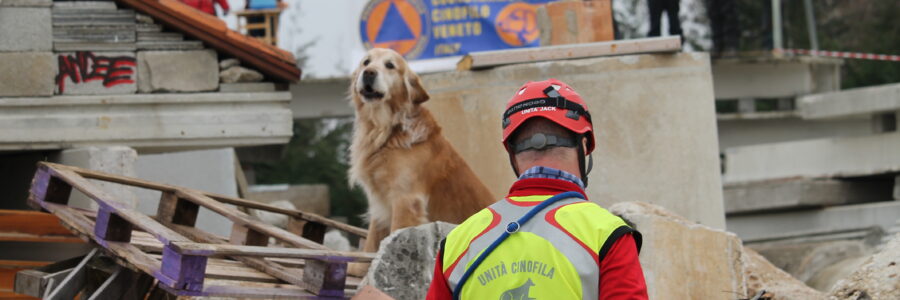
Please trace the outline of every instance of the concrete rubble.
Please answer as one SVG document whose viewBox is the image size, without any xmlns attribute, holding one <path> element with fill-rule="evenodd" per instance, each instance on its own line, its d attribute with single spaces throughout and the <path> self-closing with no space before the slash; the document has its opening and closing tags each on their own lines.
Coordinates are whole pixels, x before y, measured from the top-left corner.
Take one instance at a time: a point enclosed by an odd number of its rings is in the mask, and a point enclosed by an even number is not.
<svg viewBox="0 0 900 300">
<path fill-rule="evenodd" d="M 366 276 L 360 286 L 370 285 L 399 300 L 414 299 L 424 299 L 433 276 L 433 268 L 435 261 L 435 256 L 439 249 L 441 240 L 457 225 L 441 222 L 435 222 L 396 231 L 382 241 L 380 248 L 375 259 L 372 263 Z"/>
<path fill-rule="evenodd" d="M 779 300 L 802 299 L 807 300 L 826 299 L 824 294 L 807 286 L 802 282 L 785 272 L 771 264 L 766 258 L 749 248 L 744 248 L 743 253 L 743 261 L 747 283 L 746 299 L 764 290 L 774 300 Z"/>
<path fill-rule="evenodd" d="M 220 78 L 222 83 L 239 83 L 258 82 L 263 79 L 263 75 L 255 70 L 250 69 L 237 65 L 235 65 L 223 70 L 219 73 Z"/>
<path fill-rule="evenodd" d="M 189 92 L 214 91 L 218 89 L 219 78 L 217 53 L 212 50 L 192 50 L 188 51 L 144 51 L 138 52 L 138 88 L 141 93 L 162 92 Z"/>
<path fill-rule="evenodd" d="M 870 299 L 900 299 L 900 235 L 894 235 L 892 239 L 877 253 L 868 257 L 859 268 L 848 277 L 840 281 L 833 287 L 829 293 L 829 299 L 851 299 L 855 300 Z"/>
</svg>

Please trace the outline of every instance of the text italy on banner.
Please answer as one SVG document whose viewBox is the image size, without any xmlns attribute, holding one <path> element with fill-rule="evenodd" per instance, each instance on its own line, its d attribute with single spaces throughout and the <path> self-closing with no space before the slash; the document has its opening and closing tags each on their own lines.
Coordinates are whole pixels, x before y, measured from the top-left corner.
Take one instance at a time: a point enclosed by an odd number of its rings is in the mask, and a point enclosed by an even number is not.
<svg viewBox="0 0 900 300">
<path fill-rule="evenodd" d="M 553 1 L 551 0 L 528 0 L 524 1 L 502 0 L 370 0 L 362 13 L 360 25 L 361 39 L 367 48 L 391 48 L 402 54 L 408 59 L 423 59 L 466 54 L 470 52 L 523 47 L 531 47 L 539 45 L 539 34 L 536 11 L 537 5 Z"/>
</svg>

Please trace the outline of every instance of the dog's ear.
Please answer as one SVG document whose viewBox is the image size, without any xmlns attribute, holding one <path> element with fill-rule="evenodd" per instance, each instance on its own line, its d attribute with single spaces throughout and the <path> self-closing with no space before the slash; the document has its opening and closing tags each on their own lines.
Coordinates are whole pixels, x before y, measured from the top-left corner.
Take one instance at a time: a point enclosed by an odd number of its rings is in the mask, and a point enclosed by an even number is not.
<svg viewBox="0 0 900 300">
<path fill-rule="evenodd" d="M 411 72 L 407 72 L 406 81 L 410 99 L 415 104 L 420 104 L 430 99 L 430 97 L 427 92 L 422 85 L 419 77 L 415 73 Z"/>
</svg>

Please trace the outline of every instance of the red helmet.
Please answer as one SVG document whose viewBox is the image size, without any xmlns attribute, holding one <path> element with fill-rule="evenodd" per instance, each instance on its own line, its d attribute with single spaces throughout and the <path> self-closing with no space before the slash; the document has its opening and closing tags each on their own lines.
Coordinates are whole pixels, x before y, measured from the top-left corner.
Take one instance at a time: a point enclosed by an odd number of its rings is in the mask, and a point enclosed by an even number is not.
<svg viewBox="0 0 900 300">
<path fill-rule="evenodd" d="M 586 105 L 578 93 L 566 84 L 553 78 L 545 81 L 529 82 L 522 86 L 509 101 L 505 112 L 502 118 L 503 131 L 502 142 L 509 152 L 509 148 L 507 142 L 512 133 L 528 119 L 536 117 L 545 118 L 573 132 L 583 135 L 588 138 L 586 155 L 591 153 L 594 149 L 594 139 L 591 118 Z"/>
</svg>

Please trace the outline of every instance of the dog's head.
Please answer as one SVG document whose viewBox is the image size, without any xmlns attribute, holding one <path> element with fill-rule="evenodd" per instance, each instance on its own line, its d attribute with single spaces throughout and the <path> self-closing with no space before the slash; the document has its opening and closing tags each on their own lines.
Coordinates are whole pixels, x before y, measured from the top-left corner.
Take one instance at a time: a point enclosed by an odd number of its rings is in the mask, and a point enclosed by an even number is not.
<svg viewBox="0 0 900 300">
<path fill-rule="evenodd" d="M 375 48 L 368 51 L 351 77 L 351 97 L 358 112 L 365 106 L 388 106 L 394 112 L 415 106 L 428 100 L 429 96 L 422 86 L 419 78 L 414 72 L 410 70 L 406 61 L 400 54 L 390 49 Z"/>
</svg>

